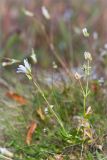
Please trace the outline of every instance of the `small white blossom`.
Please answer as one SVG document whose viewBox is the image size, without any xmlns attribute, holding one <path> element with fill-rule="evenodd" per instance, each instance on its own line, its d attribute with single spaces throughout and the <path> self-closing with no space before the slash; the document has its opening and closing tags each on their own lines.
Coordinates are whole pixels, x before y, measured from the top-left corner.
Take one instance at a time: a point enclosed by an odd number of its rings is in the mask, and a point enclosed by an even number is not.
<svg viewBox="0 0 107 160">
<path fill-rule="evenodd" d="M 84 37 L 89 37 L 89 32 L 88 34 L 87 28 L 83 28 L 82 30 Z"/>
<path fill-rule="evenodd" d="M 50 15 L 48 11 L 45 6 L 42 6 L 41 11 L 42 9 L 42 13 L 45 18 L 49 20 L 50 19 Z"/>
<path fill-rule="evenodd" d="M 31 56 L 30 56 L 34 63 L 37 63 L 37 58 L 33 48 L 32 47 L 32 52 Z"/>
<path fill-rule="evenodd" d="M 85 60 L 90 60 L 91 62 L 92 58 L 91 53 L 87 52 L 84 52 L 84 56 Z"/>
<path fill-rule="evenodd" d="M 30 79 L 32 79 L 31 74 L 31 65 L 29 64 L 27 59 L 24 59 L 24 65 L 19 65 L 19 67 L 17 69 L 17 73 L 22 73 L 26 74 L 26 76 Z"/>
</svg>

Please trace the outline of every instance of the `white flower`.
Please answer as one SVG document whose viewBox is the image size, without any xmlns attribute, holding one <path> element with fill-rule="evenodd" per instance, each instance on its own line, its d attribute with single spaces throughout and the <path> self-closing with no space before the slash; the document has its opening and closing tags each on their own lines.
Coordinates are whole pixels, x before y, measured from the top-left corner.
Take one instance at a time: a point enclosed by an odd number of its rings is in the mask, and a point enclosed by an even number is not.
<svg viewBox="0 0 107 160">
<path fill-rule="evenodd" d="M 34 63 L 37 63 L 37 58 L 33 48 L 32 47 L 32 52 L 31 56 L 30 56 Z"/>
<path fill-rule="evenodd" d="M 48 11 L 45 6 L 42 6 L 41 11 L 42 9 L 42 13 L 45 18 L 49 20 L 50 19 L 50 15 Z"/>
<path fill-rule="evenodd" d="M 92 59 L 91 53 L 87 52 L 84 52 L 85 61 L 86 60 L 87 60 L 91 61 Z"/>
<path fill-rule="evenodd" d="M 87 28 L 83 28 L 82 30 L 84 37 L 89 37 L 89 32 L 88 34 Z"/>
<path fill-rule="evenodd" d="M 29 64 L 27 59 L 24 59 L 24 65 L 19 65 L 19 67 L 17 69 L 17 73 L 22 73 L 26 74 L 26 76 L 30 79 L 32 79 L 31 74 L 31 65 Z"/>
</svg>

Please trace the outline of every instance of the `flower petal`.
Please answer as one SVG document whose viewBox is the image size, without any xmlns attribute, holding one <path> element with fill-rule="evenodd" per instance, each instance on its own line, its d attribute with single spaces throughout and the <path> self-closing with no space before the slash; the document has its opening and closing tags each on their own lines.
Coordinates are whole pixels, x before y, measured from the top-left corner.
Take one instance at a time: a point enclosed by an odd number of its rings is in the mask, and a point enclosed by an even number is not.
<svg viewBox="0 0 107 160">
<path fill-rule="evenodd" d="M 17 69 L 18 74 L 19 72 L 26 73 L 27 71 L 27 70 L 23 65 L 19 65 L 19 67 Z"/>
<path fill-rule="evenodd" d="M 29 64 L 27 59 L 24 59 L 24 62 L 25 68 L 31 72 L 31 68 L 30 64 Z"/>
<path fill-rule="evenodd" d="M 15 72 L 20 73 L 26 73 L 22 70 L 19 69 Z"/>
</svg>

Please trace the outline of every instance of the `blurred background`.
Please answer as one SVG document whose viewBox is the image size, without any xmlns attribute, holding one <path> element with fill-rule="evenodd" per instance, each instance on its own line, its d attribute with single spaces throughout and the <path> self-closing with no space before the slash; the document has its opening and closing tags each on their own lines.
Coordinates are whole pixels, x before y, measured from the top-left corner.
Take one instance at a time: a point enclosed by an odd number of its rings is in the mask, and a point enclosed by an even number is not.
<svg viewBox="0 0 107 160">
<path fill-rule="evenodd" d="M 23 58 L 28 57 L 31 53 L 31 48 L 34 48 L 38 61 L 38 66 L 41 66 L 43 68 L 50 68 L 54 60 L 60 67 L 60 63 L 58 59 L 57 54 L 63 61 L 67 67 L 78 67 L 79 63 L 83 58 L 84 51 L 88 51 L 92 53 L 93 58 L 96 65 L 96 69 L 102 74 L 102 73 L 106 75 L 106 70 L 104 73 L 104 69 L 106 66 L 106 62 L 107 38 L 107 1 L 105 0 L 45 0 L 1 0 L 0 3 L 0 58 L 6 57 L 18 59 L 22 60 Z M 86 27 L 90 35 L 89 39 L 84 37 L 81 30 Z M 48 17 L 45 16 L 45 11 L 49 13 Z M 43 8 L 47 9 L 44 11 Z"/>
</svg>

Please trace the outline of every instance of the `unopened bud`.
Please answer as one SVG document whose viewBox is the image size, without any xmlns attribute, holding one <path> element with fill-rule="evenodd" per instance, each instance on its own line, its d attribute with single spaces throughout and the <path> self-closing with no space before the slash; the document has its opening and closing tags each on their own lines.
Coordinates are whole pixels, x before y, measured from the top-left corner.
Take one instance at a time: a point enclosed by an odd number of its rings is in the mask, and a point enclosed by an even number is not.
<svg viewBox="0 0 107 160">
<path fill-rule="evenodd" d="M 37 62 L 37 58 L 33 48 L 32 49 L 32 53 L 30 57 L 31 57 L 32 61 L 36 64 Z"/>
<path fill-rule="evenodd" d="M 50 15 L 46 7 L 45 6 L 41 6 L 43 7 L 41 8 L 43 16 L 48 20 L 50 19 Z"/>
<path fill-rule="evenodd" d="M 34 15 L 31 11 L 24 9 L 23 8 L 23 12 L 26 16 L 33 17 Z"/>
<path fill-rule="evenodd" d="M 89 37 L 89 32 L 88 34 L 87 28 L 83 28 L 82 32 L 83 32 L 84 37 Z"/>
<path fill-rule="evenodd" d="M 85 60 L 93 61 L 92 60 L 92 58 L 91 53 L 87 52 L 84 52 L 84 56 Z"/>
<path fill-rule="evenodd" d="M 80 74 L 76 72 L 75 75 L 75 79 L 77 80 L 81 79 L 81 75 Z"/>
<path fill-rule="evenodd" d="M 90 105 L 87 109 L 86 114 L 87 115 L 93 114 L 92 113 L 92 109 Z"/>
<path fill-rule="evenodd" d="M 14 59 L 6 58 L 4 62 L 2 62 L 2 65 L 3 67 L 15 64 L 15 63 L 19 63 L 21 61 Z"/>
<path fill-rule="evenodd" d="M 50 105 L 51 110 L 54 106 L 55 105 Z"/>
</svg>

